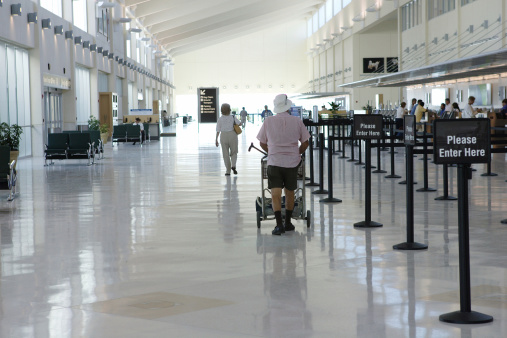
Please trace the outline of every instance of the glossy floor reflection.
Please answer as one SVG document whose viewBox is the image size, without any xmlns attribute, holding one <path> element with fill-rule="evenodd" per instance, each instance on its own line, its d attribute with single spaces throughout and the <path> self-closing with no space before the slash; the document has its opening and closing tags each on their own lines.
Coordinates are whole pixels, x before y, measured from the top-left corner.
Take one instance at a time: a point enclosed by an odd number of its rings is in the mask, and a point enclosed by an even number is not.
<svg viewBox="0 0 507 338">
<path fill-rule="evenodd" d="M 457 202 L 433 200 L 442 193 L 442 170 L 430 163 L 429 184 L 440 191 L 415 194 L 415 240 L 429 245 L 429 250 L 418 252 L 394 252 L 391 245 L 406 241 L 405 186 L 380 174 L 372 174 L 372 220 L 383 223 L 384 227 L 372 230 L 355 230 L 353 224 L 364 219 L 364 169 L 336 156 L 333 161 L 334 197 L 344 200 L 339 204 L 318 203 L 323 196 L 307 194 L 307 208 L 313 212 L 312 226 L 308 229 L 303 221 L 295 222 L 296 232 L 278 237 L 271 236 L 273 221 L 262 222 L 262 228 L 257 231 L 255 217 L 255 198 L 260 195 L 260 153 L 247 153 L 250 142 L 254 141 L 259 126 L 249 125 L 241 136 L 237 176 L 225 177 L 220 150 L 214 146 L 214 125 L 191 124 L 176 126 L 177 137 L 167 137 L 142 146 L 129 144 L 106 145 L 105 159 L 90 167 L 83 161 L 61 161 L 50 167 L 43 167 L 43 158 L 22 159 L 19 163 L 19 196 L 12 202 L 5 201 L 7 194 L 0 192 L 1 256 L 0 303 L 0 337 L 410 337 L 503 337 L 507 331 L 507 226 L 499 223 L 507 217 L 504 193 L 506 183 L 505 154 L 495 154 L 492 169 L 498 177 L 480 177 L 486 166 L 479 165 L 470 184 L 470 221 L 472 309 L 494 316 L 494 323 L 476 326 L 452 325 L 439 322 L 438 315 L 459 309 L 457 211 Z M 400 148 L 396 157 L 396 172 L 404 177 L 404 153 Z M 450 168 L 450 195 L 456 195 L 456 169 Z M 422 185 L 422 162 L 415 158 L 415 179 Z M 389 171 L 389 154 L 382 151 L 382 166 Z"/>
</svg>

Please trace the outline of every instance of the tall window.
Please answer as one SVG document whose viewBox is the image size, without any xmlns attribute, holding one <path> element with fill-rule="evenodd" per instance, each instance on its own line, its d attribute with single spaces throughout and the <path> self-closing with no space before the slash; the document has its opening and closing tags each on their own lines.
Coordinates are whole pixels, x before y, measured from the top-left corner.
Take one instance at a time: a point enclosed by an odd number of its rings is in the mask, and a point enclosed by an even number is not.
<svg viewBox="0 0 507 338">
<path fill-rule="evenodd" d="M 18 124 L 23 130 L 19 147 L 20 156 L 27 156 L 31 155 L 31 120 L 30 97 L 29 64 L 29 59 L 28 52 L 22 49 L 12 46 L 0 43 L 0 74 L 4 74 L 0 79 L 0 106 L 4 109 L 0 109 L 0 122 L 5 122 L 11 125 Z"/>
<path fill-rule="evenodd" d="M 325 5 L 326 9 L 326 22 L 327 22 L 331 20 L 333 16 L 333 0 L 327 0 Z"/>
<path fill-rule="evenodd" d="M 418 25 L 422 23 L 422 0 L 413 0 L 402 7 L 402 31 L 409 29 Z"/>
<path fill-rule="evenodd" d="M 352 0 L 343 0 L 342 3 L 342 8 L 344 8 L 349 4 L 350 4 Z"/>
<path fill-rule="evenodd" d="M 126 54 L 128 58 L 131 58 L 131 43 L 132 33 L 129 32 L 130 28 L 130 23 L 127 23 L 126 26 L 127 33 L 126 46 Z"/>
<path fill-rule="evenodd" d="M 108 74 L 99 71 L 98 74 L 98 91 L 101 92 L 109 92 L 108 75 Z"/>
<path fill-rule="evenodd" d="M 428 20 L 429 20 L 436 17 L 446 13 L 455 9 L 455 0 L 429 0 L 427 1 L 428 9 Z"/>
<path fill-rule="evenodd" d="M 318 12 L 319 11 L 315 12 L 312 18 L 313 26 L 313 33 L 317 32 L 319 27 L 319 16 Z"/>
<path fill-rule="evenodd" d="M 108 38 L 109 40 L 109 9 L 107 8 L 101 8 L 97 7 L 98 18 L 97 19 L 97 33 L 102 35 Z"/>
<path fill-rule="evenodd" d="M 336 15 L 341 11 L 342 7 L 342 0 L 333 0 L 333 15 Z"/>
<path fill-rule="evenodd" d="M 136 62 L 140 63 L 140 41 L 136 40 Z"/>
<path fill-rule="evenodd" d="M 323 27 L 326 22 L 325 7 L 326 6 L 321 6 L 323 7 L 320 7 L 318 12 L 319 14 L 319 28 Z"/>
<path fill-rule="evenodd" d="M 76 66 L 75 72 L 76 80 L 76 101 L 77 123 L 79 125 L 86 125 L 91 113 L 90 72 L 88 69 L 82 67 Z"/>
<path fill-rule="evenodd" d="M 312 19 L 310 18 L 307 22 L 307 34 L 309 38 L 313 33 Z"/>
<path fill-rule="evenodd" d="M 134 83 L 130 82 L 128 84 L 128 107 L 129 113 L 131 109 L 134 109 L 134 95 L 133 84 Z"/>
<path fill-rule="evenodd" d="M 40 3 L 41 7 L 42 7 L 61 17 L 62 17 L 62 0 L 40 0 Z"/>
<path fill-rule="evenodd" d="M 77 27 L 86 32 L 87 32 L 87 1 L 85 0 L 73 0 L 72 2 L 73 16 L 73 24 Z"/>
</svg>

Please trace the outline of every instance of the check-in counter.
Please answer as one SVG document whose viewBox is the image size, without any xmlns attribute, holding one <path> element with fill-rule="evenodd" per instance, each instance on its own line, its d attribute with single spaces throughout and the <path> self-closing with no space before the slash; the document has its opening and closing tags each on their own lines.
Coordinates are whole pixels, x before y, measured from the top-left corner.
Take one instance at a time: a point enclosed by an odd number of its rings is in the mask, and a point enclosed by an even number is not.
<svg viewBox="0 0 507 338">
<path fill-rule="evenodd" d="M 159 140 L 160 138 L 160 123 L 159 118 L 160 118 L 158 114 L 153 114 L 155 115 L 127 115 L 123 117 L 123 123 L 126 124 L 130 124 L 134 123 L 136 118 L 140 118 L 142 123 L 145 124 L 145 123 L 149 125 L 149 131 L 150 139 L 153 140 Z"/>
<path fill-rule="evenodd" d="M 504 119 L 501 113 L 491 112 L 488 113 L 488 117 L 490 120 L 490 126 L 493 127 L 505 127 L 507 124 L 507 119 Z M 501 130 L 496 130 L 492 129 L 490 134 L 505 134 L 505 131 Z M 504 146 L 500 144 L 497 144 L 493 145 L 493 148 L 504 148 Z"/>
</svg>

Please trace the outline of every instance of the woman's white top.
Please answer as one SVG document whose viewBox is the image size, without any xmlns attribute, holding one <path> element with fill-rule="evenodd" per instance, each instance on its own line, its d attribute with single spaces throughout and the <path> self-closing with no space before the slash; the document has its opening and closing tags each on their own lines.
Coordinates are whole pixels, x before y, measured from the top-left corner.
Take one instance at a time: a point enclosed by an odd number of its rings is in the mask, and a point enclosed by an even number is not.
<svg viewBox="0 0 507 338">
<path fill-rule="evenodd" d="M 240 125 L 241 123 L 237 118 L 231 115 L 223 115 L 218 119 L 216 129 L 217 132 L 224 132 L 233 131 L 234 129 L 233 124 L 235 124 Z"/>
<path fill-rule="evenodd" d="M 400 106 L 400 107 L 397 108 L 397 111 L 396 118 L 402 119 L 406 112 L 406 109 Z"/>
</svg>

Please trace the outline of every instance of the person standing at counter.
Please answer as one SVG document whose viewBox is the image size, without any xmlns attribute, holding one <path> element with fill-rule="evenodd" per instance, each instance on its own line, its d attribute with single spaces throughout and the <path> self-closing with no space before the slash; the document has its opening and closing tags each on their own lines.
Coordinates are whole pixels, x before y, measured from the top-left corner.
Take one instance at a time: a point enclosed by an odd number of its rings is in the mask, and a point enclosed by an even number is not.
<svg viewBox="0 0 507 338">
<path fill-rule="evenodd" d="M 229 104 L 223 103 L 221 107 L 222 116 L 218 119 L 216 129 L 216 147 L 220 146 L 219 145 L 218 137 L 220 136 L 220 141 L 224 163 L 226 168 L 225 176 L 230 176 L 231 169 L 236 175 L 237 173 L 236 167 L 238 148 L 238 136 L 234 130 L 234 124 L 240 125 L 242 123 L 237 118 L 231 115 L 231 109 Z"/>
<path fill-rule="evenodd" d="M 453 108 L 450 102 L 450 100 L 451 99 L 447 98 L 445 100 L 445 111 L 450 112 L 451 112 Z"/>
<path fill-rule="evenodd" d="M 415 98 L 413 98 L 412 101 L 412 106 L 410 111 L 410 115 L 414 115 L 415 113 L 415 111 L 418 105 L 418 100 Z"/>
<path fill-rule="evenodd" d="M 500 113 L 501 113 L 503 118 L 506 119 L 507 117 L 507 99 L 503 99 L 502 102 L 503 107 L 501 108 Z"/>
<path fill-rule="evenodd" d="M 403 118 L 408 112 L 409 111 L 405 108 L 406 106 L 406 102 L 402 102 L 398 108 L 397 107 L 396 120 L 396 129 L 401 130 L 399 129 L 403 129 Z M 401 133 L 397 133 L 396 135 L 397 137 L 401 137 L 402 134 Z"/>
<path fill-rule="evenodd" d="M 142 145 L 145 138 L 144 126 L 142 122 L 141 124 L 141 119 L 138 117 L 136 117 L 134 122 L 133 125 L 138 125 L 140 126 L 141 136 L 141 143 Z M 133 142 L 133 145 L 137 144 L 135 143 L 137 142 Z"/>
<path fill-rule="evenodd" d="M 468 99 L 468 103 L 463 110 L 461 114 L 461 118 L 475 118 L 476 116 L 481 110 L 474 110 L 473 105 L 475 101 L 475 97 L 474 96 L 470 96 Z"/>
<path fill-rule="evenodd" d="M 427 109 L 424 108 L 424 103 L 423 101 L 419 101 L 415 111 L 416 123 L 420 123 L 425 112 L 427 112 Z M 417 126 L 417 130 L 420 131 L 424 130 L 423 126 Z"/>
</svg>

